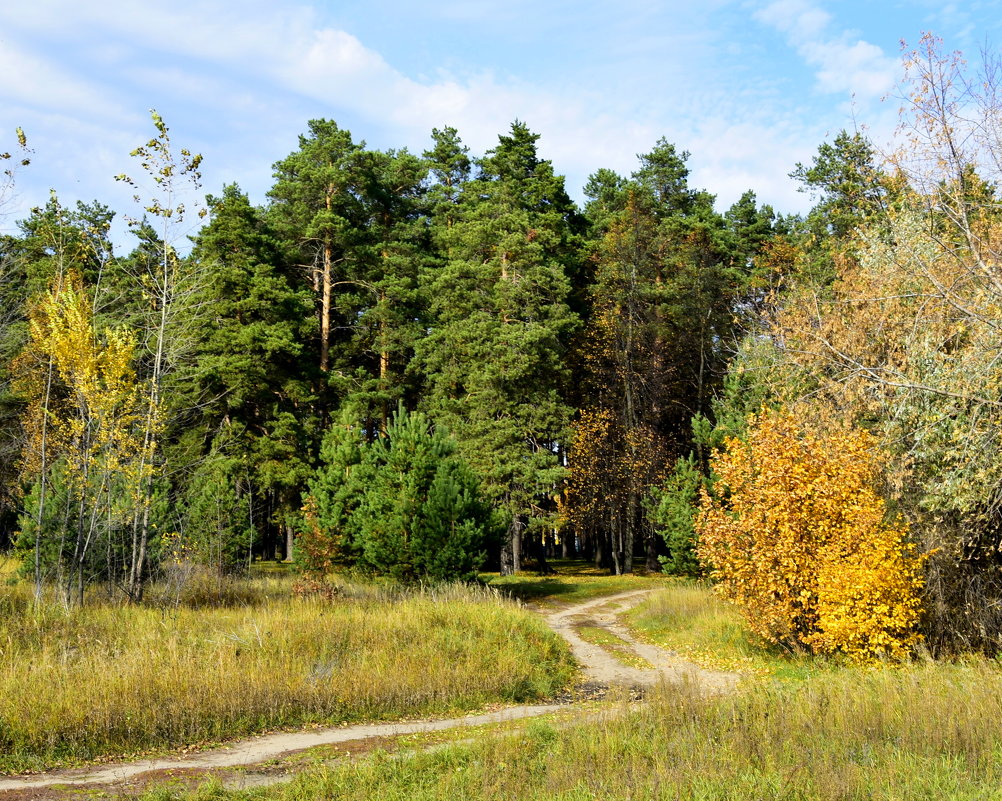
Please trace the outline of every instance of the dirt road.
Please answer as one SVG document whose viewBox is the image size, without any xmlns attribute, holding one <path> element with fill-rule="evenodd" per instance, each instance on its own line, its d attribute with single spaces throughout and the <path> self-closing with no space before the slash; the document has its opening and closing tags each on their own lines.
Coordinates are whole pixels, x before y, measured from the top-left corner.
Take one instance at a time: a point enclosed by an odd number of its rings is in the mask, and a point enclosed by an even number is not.
<svg viewBox="0 0 1002 801">
<path fill-rule="evenodd" d="M 271 733 L 184 757 L 170 757 L 93 767 L 55 771 L 31 776 L 0 778 L 0 801 L 52 797 L 43 788 L 118 785 L 150 772 L 214 771 L 260 763 L 311 747 L 428 732 L 528 718 L 568 708 L 558 703 L 509 707 L 484 714 L 439 720 L 357 725 L 287 733 Z M 662 648 L 637 641 L 617 619 L 620 614 L 641 601 L 651 590 L 644 589 L 607 596 L 543 614 L 548 625 L 567 641 L 580 665 L 587 683 L 600 686 L 651 687 L 663 680 L 669 683 L 690 681 L 710 692 L 725 691 L 735 685 L 735 675 L 705 670 Z M 581 638 L 575 628 L 583 623 L 609 631 L 652 666 L 648 670 L 627 666 L 608 651 Z"/>
<path fill-rule="evenodd" d="M 651 590 L 644 589 L 622 593 L 593 600 L 544 615 L 545 620 L 551 628 L 567 641 L 581 666 L 587 680 L 603 685 L 654 686 L 663 680 L 669 683 L 689 681 L 711 692 L 725 691 L 733 688 L 737 680 L 734 674 L 707 670 L 681 658 L 677 654 L 655 645 L 638 641 L 626 626 L 619 623 L 619 615 L 642 601 Z M 630 667 L 608 650 L 584 640 L 575 629 L 583 623 L 606 630 L 620 640 L 652 667 L 645 669 Z"/>
</svg>

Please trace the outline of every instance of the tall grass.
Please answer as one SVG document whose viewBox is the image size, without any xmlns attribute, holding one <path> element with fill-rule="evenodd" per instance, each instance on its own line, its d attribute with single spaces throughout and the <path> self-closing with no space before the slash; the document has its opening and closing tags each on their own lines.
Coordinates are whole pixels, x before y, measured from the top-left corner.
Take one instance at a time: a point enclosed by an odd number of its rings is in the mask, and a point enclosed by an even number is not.
<svg viewBox="0 0 1002 801">
<path fill-rule="evenodd" d="M 742 674 L 762 676 L 768 675 L 801 678 L 812 672 L 829 669 L 833 666 L 830 661 L 787 652 L 764 642 L 750 631 L 735 608 L 715 595 L 709 585 L 701 582 L 677 579 L 665 584 L 664 588 L 627 613 L 626 622 L 642 637 L 677 652 L 687 659 L 709 668 L 734 671 Z"/>
<path fill-rule="evenodd" d="M 981 801 L 1002 798 L 1002 676 L 996 663 L 976 661 L 959 665 L 922 664 L 902 669 L 866 670 L 852 669 L 814 676 L 803 682 L 763 682 L 738 695 L 712 698 L 685 688 L 664 689 L 644 708 L 614 710 L 602 718 L 559 729 L 536 721 L 519 734 L 407 756 L 378 755 L 355 764 L 309 771 L 287 786 L 236 794 L 209 787 L 190 797 L 229 799 L 261 798 L 303 801 L 314 799 L 408 799 L 415 801 L 464 798 L 493 799 L 705 799 L 739 801 L 774 799 L 841 801 L 869 799 L 967 799 Z M 166 799 L 173 796 L 164 790 L 148 798 Z"/>
<path fill-rule="evenodd" d="M 489 591 L 460 588 L 406 592 L 384 588 L 348 588 L 336 602 L 292 598 L 271 579 L 236 606 L 157 608 L 95 604 L 68 611 L 54 605 L 35 610 L 24 591 L 0 590 L 0 771 L 17 772 L 71 761 L 223 739 L 274 727 L 435 714 L 471 709 L 492 702 L 517 702 L 547 696 L 567 682 L 573 670 L 566 648 L 539 620 Z"/>
</svg>

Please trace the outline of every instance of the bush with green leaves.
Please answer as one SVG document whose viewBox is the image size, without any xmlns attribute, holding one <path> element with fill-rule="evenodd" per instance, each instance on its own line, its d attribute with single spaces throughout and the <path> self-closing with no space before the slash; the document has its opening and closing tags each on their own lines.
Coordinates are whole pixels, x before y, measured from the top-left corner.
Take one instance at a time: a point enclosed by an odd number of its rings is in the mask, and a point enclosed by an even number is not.
<svg viewBox="0 0 1002 801">
<path fill-rule="evenodd" d="M 239 461 L 214 452 L 201 463 L 191 476 L 183 502 L 184 512 L 185 543 L 195 561 L 211 568 L 218 574 L 246 568 L 249 563 L 256 533 L 251 510 L 251 498 L 247 481 L 241 474 Z"/>
<path fill-rule="evenodd" d="M 495 514 L 481 496 L 478 481 L 468 465 L 457 456 L 455 441 L 444 431 L 434 427 L 425 415 L 399 409 L 383 434 L 370 441 L 358 426 L 344 418 L 327 432 L 321 454 L 321 464 L 310 483 L 310 492 L 305 504 L 305 523 L 297 542 L 297 560 L 308 577 L 321 579 L 337 568 L 352 567 L 366 573 L 389 576 L 404 582 L 462 580 L 473 579 L 484 558 L 484 547 L 497 530 Z"/>
</svg>

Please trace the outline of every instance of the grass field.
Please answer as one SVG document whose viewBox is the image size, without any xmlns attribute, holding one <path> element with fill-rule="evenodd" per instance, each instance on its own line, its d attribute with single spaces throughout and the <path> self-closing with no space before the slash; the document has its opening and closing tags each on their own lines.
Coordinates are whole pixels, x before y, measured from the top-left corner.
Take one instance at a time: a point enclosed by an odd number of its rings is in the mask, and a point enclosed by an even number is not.
<svg viewBox="0 0 1002 801">
<path fill-rule="evenodd" d="M 491 703 L 527 701 L 546 697 L 567 684 L 574 670 L 566 647 L 539 619 L 488 589 L 453 588 L 408 592 L 370 586 L 349 587 L 333 602 L 291 597 L 287 578 L 279 575 L 240 583 L 226 593 L 230 605 L 166 608 L 93 604 L 69 612 L 55 605 L 33 610 L 26 586 L 0 588 L 0 771 L 17 772 L 101 757 L 211 742 L 276 727 L 398 718 L 465 711 Z"/>
<path fill-rule="evenodd" d="M 812 676 L 800 682 L 762 681 L 733 696 L 708 698 L 685 687 L 661 690 L 647 705 L 610 708 L 601 719 L 558 727 L 542 722 L 528 723 L 520 732 L 413 754 L 374 754 L 355 763 L 313 768 L 284 786 L 234 792 L 210 784 L 192 794 L 161 789 L 146 796 L 146 800 L 193 799 L 296 801 L 392 799 L 423 801 L 485 800 L 572 801 L 579 799 L 689 799 L 721 801 L 809 800 L 826 801 L 1002 800 L 1002 677 L 995 663 L 974 660 L 954 665 L 924 663 L 898 669 L 847 669 Z"/>
<path fill-rule="evenodd" d="M 415 801 L 495 800 L 550 801 L 650 799 L 835 801 L 1002 800 L 1002 671 L 996 661 L 972 658 L 955 664 L 920 661 L 904 666 L 863 668 L 760 649 L 731 608 L 717 600 L 704 585 L 674 580 L 605 578 L 562 564 L 558 577 L 521 576 L 496 582 L 544 606 L 647 586 L 659 588 L 647 602 L 628 613 L 628 622 L 637 633 L 712 666 L 742 669 L 749 677 L 734 694 L 711 697 L 688 685 L 659 688 L 644 705 L 610 704 L 578 720 L 534 721 L 474 732 L 456 729 L 448 737 L 410 743 L 419 751 L 376 752 L 353 760 L 301 764 L 305 769 L 288 784 L 234 791 L 209 782 L 193 792 L 166 785 L 145 794 L 144 801 L 298 801 L 392 799 Z M 164 614 L 156 625 L 136 617 L 130 643 L 160 632 L 163 643 L 198 641 L 199 664 L 209 677 L 242 676 L 244 695 L 274 691 L 284 680 L 268 667 L 269 640 L 281 641 L 292 676 L 310 674 L 312 684 L 327 682 L 344 706 L 301 706 L 288 720 L 394 716 L 408 705 L 443 712 L 498 697 L 512 700 L 548 691 L 570 674 L 566 654 L 537 622 L 489 590 L 404 594 L 373 586 L 346 588 L 345 597 L 332 606 L 278 597 L 269 577 L 258 604 Z M 111 610 L 97 608 L 62 617 L 54 612 L 23 633 L 26 642 L 48 642 L 48 671 L 80 657 L 60 651 L 57 642 L 84 651 L 84 642 L 102 641 L 102 651 L 120 660 L 141 650 L 134 644 L 126 649 L 100 626 Z M 232 707 L 201 705 L 201 730 L 225 723 L 233 731 Z M 13 609 L 8 605 L 0 644 L 16 645 Z M 328 649 L 294 661 L 290 652 L 313 647 L 323 639 Z M 66 695 L 71 709 L 89 709 L 80 688 Z M 448 682 L 436 684 L 443 659 L 454 667 Z M 197 693 L 225 696 L 227 685 L 221 682 Z M 485 691 L 483 673 L 508 676 Z M 69 677 L 47 683 L 51 695 L 73 679 Z M 548 663 L 539 674 L 528 670 L 540 654 Z M 239 659 L 261 650 L 251 671 Z M 0 687 L 1 704 L 21 685 Z M 149 652 L 169 649 L 147 638 Z M 87 731 L 89 717 L 83 714 L 75 724 Z M 393 650 L 406 652 L 408 662 L 397 662 Z M 122 708 L 139 709 L 138 694 Z M 31 707 L 26 700 L 19 708 L 23 720 Z M 110 674 L 117 663 L 105 661 L 102 668 Z M 46 688 L 39 678 L 38 701 Z M 214 658 L 227 669 L 213 670 Z M 94 667 L 77 677 L 97 675 Z"/>
</svg>

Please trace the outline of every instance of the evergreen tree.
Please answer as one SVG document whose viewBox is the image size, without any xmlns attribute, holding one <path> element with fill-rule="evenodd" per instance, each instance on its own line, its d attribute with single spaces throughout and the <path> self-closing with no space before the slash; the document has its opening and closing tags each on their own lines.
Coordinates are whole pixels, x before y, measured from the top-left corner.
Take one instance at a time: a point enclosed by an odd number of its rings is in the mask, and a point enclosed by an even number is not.
<svg viewBox="0 0 1002 801">
<path fill-rule="evenodd" d="M 844 238 L 873 217 L 884 212 L 888 187 L 886 177 L 876 165 L 876 153 L 871 143 L 859 131 L 852 135 L 842 129 L 831 143 L 822 143 L 810 167 L 799 162 L 790 176 L 802 183 L 801 191 L 809 192 L 819 199 L 809 218 L 809 222 L 815 234 L 822 237 L 828 233 L 837 238 Z"/>
<path fill-rule="evenodd" d="M 321 465 L 310 484 L 311 494 L 307 504 L 309 526 L 300 537 L 300 558 L 308 572 L 321 575 L 335 565 L 351 565 L 363 571 L 393 577 L 402 581 L 472 579 L 483 559 L 483 548 L 493 531 L 494 517 L 488 505 L 480 498 L 476 476 L 456 454 L 455 442 L 420 413 L 406 413 L 401 406 L 381 437 L 369 442 L 364 431 L 347 416 L 326 436 Z"/>
<path fill-rule="evenodd" d="M 353 258 L 353 250 L 363 230 L 363 208 L 361 188 L 364 144 L 353 142 L 350 132 L 339 128 L 334 121 L 313 119 L 309 124 L 309 134 L 299 136 L 299 149 L 274 165 L 276 181 L 269 194 L 273 201 L 272 216 L 281 233 L 296 250 L 300 267 L 308 271 L 313 290 L 318 299 L 319 330 L 319 369 L 324 372 L 329 371 L 332 334 L 338 323 L 335 317 L 334 292 L 338 268 Z"/>
<path fill-rule="evenodd" d="M 471 176 L 473 164 L 467 147 L 463 145 L 456 129 L 448 126 L 444 130 L 432 129 L 433 147 L 423 153 L 429 171 L 431 182 L 427 200 L 430 212 L 435 221 L 435 228 L 441 239 L 442 249 L 446 251 L 444 255 L 448 257 L 448 233 L 458 217 L 459 205 L 463 188 Z"/>
<path fill-rule="evenodd" d="M 248 568 L 257 533 L 255 528 L 250 485 L 239 459 L 224 456 L 216 451 L 203 461 L 192 473 L 183 502 L 184 514 L 184 543 L 190 554 L 201 564 L 206 565 L 218 574 Z"/>
<path fill-rule="evenodd" d="M 236 185 L 228 185 L 220 198 L 209 198 L 211 219 L 196 238 L 192 256 L 204 278 L 196 298 L 197 315 L 193 322 L 197 344 L 195 358 L 185 377 L 197 394 L 198 417 L 191 433 L 199 439 L 192 445 L 198 457 L 219 450 L 218 440 L 227 442 L 223 452 L 244 465 L 243 475 L 231 477 L 247 483 L 246 491 L 263 508 L 256 518 L 263 534 L 269 534 L 268 525 L 275 524 L 287 532 L 295 515 L 315 449 L 308 432 L 318 424 L 310 408 L 315 398 L 312 391 L 317 367 L 304 356 L 317 331 L 308 293 L 296 287 L 276 234 Z M 274 520 L 262 512 L 265 505 L 271 507 Z"/>
<path fill-rule="evenodd" d="M 390 152 L 367 151 L 363 157 L 359 198 L 362 216 L 352 258 L 346 261 L 338 283 L 336 305 L 344 324 L 339 351 L 331 357 L 331 384 L 337 388 L 343 404 L 351 407 L 371 432 L 386 427 L 391 410 L 401 401 L 413 406 L 416 392 L 412 376 L 407 374 L 415 342 L 423 331 L 418 296 L 418 273 L 428 258 L 429 240 L 427 221 L 423 214 L 423 183 L 428 171 L 424 162 L 406 151 Z"/>
<path fill-rule="evenodd" d="M 568 303 L 575 258 L 576 212 L 551 164 L 536 155 L 537 136 L 518 121 L 480 163 L 479 177 L 464 184 L 457 206 L 448 205 L 449 216 L 434 218 L 435 235 L 449 256 L 445 262 L 424 274 L 424 294 L 430 305 L 429 334 L 417 344 L 417 363 L 426 383 L 421 404 L 437 423 L 444 424 L 456 435 L 462 453 L 481 478 L 486 492 L 511 521 L 502 556 L 502 572 L 518 570 L 522 535 L 530 521 L 544 523 L 562 473 L 557 452 L 571 414 L 564 396 L 568 377 L 565 359 L 566 341 L 578 322 Z"/>
</svg>

